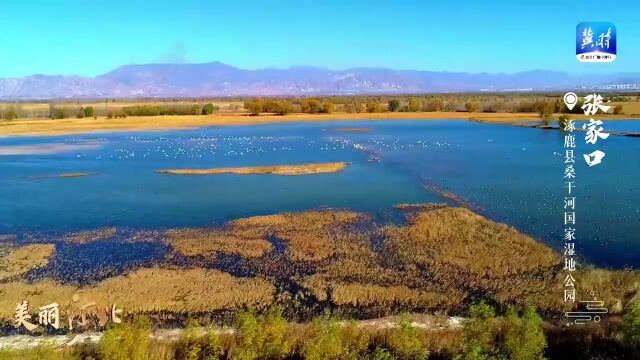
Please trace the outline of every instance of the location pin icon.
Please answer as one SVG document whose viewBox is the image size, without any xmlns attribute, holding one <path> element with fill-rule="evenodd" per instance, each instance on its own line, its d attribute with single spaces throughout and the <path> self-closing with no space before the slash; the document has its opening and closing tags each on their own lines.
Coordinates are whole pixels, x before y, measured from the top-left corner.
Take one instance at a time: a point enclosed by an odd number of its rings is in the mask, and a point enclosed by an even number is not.
<svg viewBox="0 0 640 360">
<path fill-rule="evenodd" d="M 565 104 L 567 108 L 571 111 L 577 103 L 578 99 L 578 97 L 575 93 L 571 92 L 569 92 L 565 94 L 563 99 Z"/>
</svg>

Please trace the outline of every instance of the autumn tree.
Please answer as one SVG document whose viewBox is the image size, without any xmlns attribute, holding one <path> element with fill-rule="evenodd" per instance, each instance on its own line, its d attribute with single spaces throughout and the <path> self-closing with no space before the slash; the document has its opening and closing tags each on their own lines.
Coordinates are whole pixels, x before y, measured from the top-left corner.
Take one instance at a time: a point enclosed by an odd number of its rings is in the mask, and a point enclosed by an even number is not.
<svg viewBox="0 0 640 360">
<path fill-rule="evenodd" d="M 328 114 L 334 112 L 335 108 L 335 106 L 333 102 L 329 101 L 325 101 L 322 105 L 321 110 L 322 113 L 326 113 Z"/>
<path fill-rule="evenodd" d="M 191 108 L 191 115 L 201 115 L 202 113 L 202 107 L 198 104 L 193 104 Z"/>
<path fill-rule="evenodd" d="M 443 100 L 439 98 L 435 98 L 428 101 L 425 107 L 425 110 L 431 112 L 439 112 L 444 110 L 445 105 Z"/>
<path fill-rule="evenodd" d="M 542 327 L 542 319 L 536 312 L 532 306 L 527 306 L 523 312 L 520 318 L 514 309 L 509 310 L 502 325 L 503 339 L 502 353 L 509 359 L 528 360 L 544 360 L 544 351 L 546 347 L 546 339 Z"/>
<path fill-rule="evenodd" d="M 424 343 L 419 338 L 417 329 L 412 325 L 410 320 L 405 318 L 401 320 L 398 328 L 393 329 L 387 337 L 386 341 L 392 353 L 401 359 L 418 360 L 426 359 L 429 355 L 429 353 Z"/>
<path fill-rule="evenodd" d="M 256 116 L 263 112 L 264 105 L 264 101 L 263 99 L 257 98 L 258 99 L 253 99 L 245 101 L 244 104 L 244 108 L 251 114 Z"/>
<path fill-rule="evenodd" d="M 13 120 L 17 118 L 18 116 L 17 112 L 15 108 L 16 107 L 11 106 L 2 112 L 2 118 L 6 120 Z"/>
<path fill-rule="evenodd" d="M 215 106 L 211 103 L 208 103 L 204 105 L 202 109 L 202 114 L 204 115 L 208 115 L 213 114 L 213 113 L 218 111 L 219 107 Z"/>
<path fill-rule="evenodd" d="M 391 112 L 396 112 L 400 110 L 400 108 L 401 104 L 399 100 L 395 99 L 393 99 L 388 101 L 388 110 Z"/>
<path fill-rule="evenodd" d="M 366 111 L 369 113 L 381 112 L 382 110 L 380 105 L 379 102 L 378 102 L 374 100 L 368 100 L 365 106 L 366 107 Z"/>
<path fill-rule="evenodd" d="M 410 97 L 408 103 L 408 105 L 407 110 L 411 112 L 416 112 L 420 110 L 422 106 L 422 102 L 416 97 Z"/>
<path fill-rule="evenodd" d="M 314 114 L 320 112 L 322 109 L 322 104 L 318 99 L 312 98 L 304 98 L 301 102 L 301 111 L 304 113 L 309 113 Z"/>
<path fill-rule="evenodd" d="M 470 101 L 470 102 L 465 103 L 465 108 L 467 112 L 475 112 L 479 111 L 480 107 L 480 105 L 479 103 L 474 101 Z"/>
<path fill-rule="evenodd" d="M 632 302 L 629 306 L 624 316 L 622 329 L 625 341 L 632 348 L 636 348 L 639 356 L 640 354 L 640 300 Z"/>
<path fill-rule="evenodd" d="M 478 304 L 472 305 L 469 309 L 469 314 L 463 325 L 463 349 L 462 353 L 455 357 L 455 360 L 482 360 L 487 359 L 495 353 L 495 327 L 496 322 L 494 309 L 489 305 L 482 302 Z"/>
<path fill-rule="evenodd" d="M 84 113 L 84 117 L 94 117 L 95 115 L 95 111 L 93 107 L 92 106 L 88 106 L 83 108 Z"/>
</svg>

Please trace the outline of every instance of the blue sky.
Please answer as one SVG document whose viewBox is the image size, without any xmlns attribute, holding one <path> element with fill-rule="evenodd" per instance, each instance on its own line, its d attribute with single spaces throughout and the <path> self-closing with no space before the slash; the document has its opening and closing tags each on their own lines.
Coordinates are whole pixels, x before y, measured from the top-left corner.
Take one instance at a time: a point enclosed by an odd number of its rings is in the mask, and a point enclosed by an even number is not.
<svg viewBox="0 0 640 360">
<path fill-rule="evenodd" d="M 299 0 L 261 1 L 141 1 L 133 0 L 91 1 L 3 0 L 0 9 L 0 32 L 1 36 L 0 77 L 23 76 L 37 73 L 94 76 L 122 65 L 161 62 L 200 62 L 219 61 L 243 68 L 284 67 L 306 65 L 340 69 L 359 66 L 444 71 L 489 72 L 514 72 L 535 69 L 559 70 L 574 73 L 640 72 L 640 22 L 636 18 L 640 10 L 640 1 L 549 1 L 545 0 L 441 1 L 376 1 L 372 0 L 310 1 Z M 618 30 L 618 60 L 608 64 L 582 64 L 575 59 L 575 25 L 582 21 L 612 21 Z"/>
</svg>

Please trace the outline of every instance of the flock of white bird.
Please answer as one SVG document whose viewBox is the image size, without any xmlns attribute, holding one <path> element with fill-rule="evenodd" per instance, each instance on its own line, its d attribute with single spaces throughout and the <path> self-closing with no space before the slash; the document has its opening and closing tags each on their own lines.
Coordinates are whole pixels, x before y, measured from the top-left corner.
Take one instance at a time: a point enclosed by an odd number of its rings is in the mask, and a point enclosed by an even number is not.
<svg viewBox="0 0 640 360">
<path fill-rule="evenodd" d="M 216 136 L 203 134 L 196 137 L 169 137 L 165 136 L 151 137 L 132 136 L 126 137 L 124 142 L 116 140 L 117 147 L 108 155 L 96 156 L 97 161 L 106 158 L 113 160 L 124 160 L 137 158 L 170 159 L 176 160 L 183 159 L 207 159 L 218 156 L 240 158 L 250 155 L 294 151 L 306 152 L 315 150 L 322 151 L 337 151 L 352 150 L 370 152 L 399 151 L 407 149 L 421 149 L 449 147 L 454 145 L 445 141 L 433 141 L 419 140 L 411 142 L 407 142 L 398 137 L 373 135 L 365 139 L 360 135 L 355 139 L 345 136 L 330 136 L 317 139 L 308 139 L 301 136 L 291 137 L 269 136 Z"/>
</svg>

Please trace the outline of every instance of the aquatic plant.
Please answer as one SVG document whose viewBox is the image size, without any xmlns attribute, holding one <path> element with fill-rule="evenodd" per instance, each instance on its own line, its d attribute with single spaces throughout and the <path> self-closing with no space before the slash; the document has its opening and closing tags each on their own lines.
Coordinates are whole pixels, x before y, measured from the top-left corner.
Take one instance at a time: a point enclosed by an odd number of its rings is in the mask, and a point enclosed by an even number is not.
<svg viewBox="0 0 640 360">
<path fill-rule="evenodd" d="M 0 245 L 0 280 L 6 279 L 23 274 L 32 269 L 46 266 L 56 250 L 54 244 L 33 244 L 31 245 L 18 246 L 4 245 Z"/>
<path fill-rule="evenodd" d="M 265 174 L 295 176 L 300 175 L 327 173 L 332 173 L 340 171 L 350 164 L 349 162 L 337 162 L 335 163 L 318 163 L 290 165 L 260 166 L 250 167 L 228 168 L 193 169 L 165 169 L 155 171 L 158 173 L 167 174 L 190 175 L 237 174 Z"/>
<path fill-rule="evenodd" d="M 95 241 L 104 240 L 114 236 L 118 230 L 114 227 L 109 227 L 95 230 L 85 231 L 78 232 L 66 235 L 63 239 L 67 242 L 79 244 L 83 244 Z"/>
<path fill-rule="evenodd" d="M 230 234 L 218 229 L 173 229 L 166 232 L 166 242 L 172 246 L 178 252 L 186 256 L 211 256 L 217 253 L 236 254 L 246 257 L 261 257 L 271 250 L 271 244 L 263 238 L 257 237 L 253 238 L 237 236 Z"/>
<path fill-rule="evenodd" d="M 304 261 L 317 261 L 325 259 L 332 255 L 335 249 L 335 235 L 341 227 L 353 224 L 359 220 L 367 219 L 365 215 L 347 211 L 312 211 L 300 213 L 290 213 L 253 217 L 236 220 L 230 223 L 231 233 L 246 236 L 265 236 L 270 234 L 287 243 L 287 253 L 293 260 Z"/>
<path fill-rule="evenodd" d="M 219 309 L 238 309 L 249 306 L 265 307 L 272 303 L 275 289 L 270 282 L 259 278 L 235 278 L 228 274 L 216 270 L 198 269 L 179 269 L 143 268 L 122 276 L 113 277 L 88 287 L 61 284 L 50 280 L 44 280 L 28 283 L 18 281 L 0 284 L 0 293 L 4 301 L 0 303 L 0 318 L 9 319 L 13 317 L 15 306 L 23 300 L 28 299 L 32 307 L 42 306 L 55 301 L 61 304 L 61 310 L 66 310 L 73 295 L 79 293 L 82 302 L 95 302 L 98 307 L 108 307 L 115 304 L 129 313 L 138 313 L 154 311 L 193 312 L 211 311 Z"/>
</svg>

